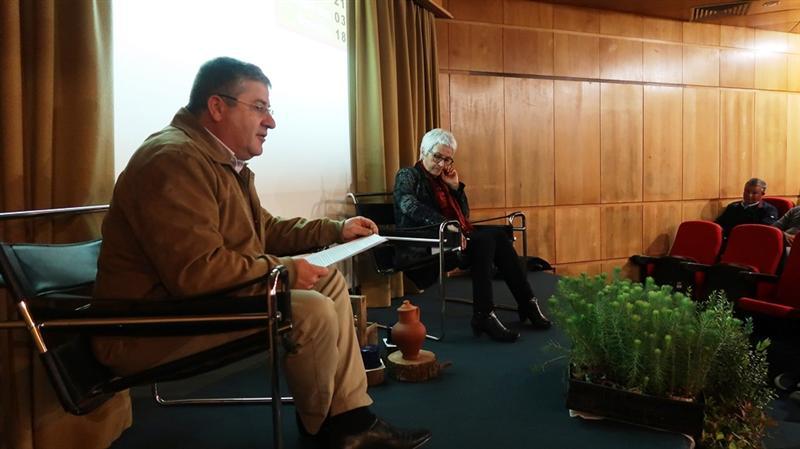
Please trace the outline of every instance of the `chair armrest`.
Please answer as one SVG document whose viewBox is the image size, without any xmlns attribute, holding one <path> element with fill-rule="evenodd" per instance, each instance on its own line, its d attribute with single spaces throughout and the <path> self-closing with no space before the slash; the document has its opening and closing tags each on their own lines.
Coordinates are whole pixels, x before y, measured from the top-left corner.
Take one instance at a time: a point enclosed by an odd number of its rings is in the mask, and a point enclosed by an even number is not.
<svg viewBox="0 0 800 449">
<path fill-rule="evenodd" d="M 629 261 L 634 264 L 638 266 L 644 266 L 648 264 L 656 262 L 660 258 L 656 256 L 637 255 L 633 255 L 629 257 Z"/>
<path fill-rule="evenodd" d="M 525 217 L 523 213 L 519 211 L 515 211 L 506 215 L 499 216 L 481 219 L 479 220 L 471 221 L 472 224 L 479 224 L 488 222 L 493 221 L 502 220 L 506 220 L 505 226 L 513 226 L 513 220 L 519 217 L 523 218 L 523 228 L 524 226 L 524 217 Z"/>
<path fill-rule="evenodd" d="M 754 272 L 750 271 L 746 271 L 738 273 L 738 276 L 746 280 L 754 283 L 757 282 L 766 282 L 768 283 L 777 284 L 779 277 L 776 275 L 771 274 Z"/>
<path fill-rule="evenodd" d="M 144 298 L 128 299 L 93 298 L 76 295 L 55 294 L 30 300 L 30 308 L 41 322 L 42 328 L 55 329 L 82 327 L 91 328 L 93 334 L 132 334 L 131 328 L 150 335 L 177 335 L 210 333 L 265 326 L 269 317 L 267 290 L 272 290 L 265 287 L 265 294 L 244 297 L 210 294 L 178 298 L 148 299 Z M 272 271 L 281 275 L 282 289 L 275 289 L 276 310 L 280 312 L 278 326 L 282 329 L 291 329 L 291 292 L 285 284 L 288 280 L 288 272 L 281 265 Z M 273 273 L 236 286 L 248 285 L 272 279 Z"/>
<path fill-rule="evenodd" d="M 709 265 L 700 263 L 688 260 L 685 261 L 680 264 L 684 269 L 695 272 L 707 272 L 713 265 Z"/>
</svg>

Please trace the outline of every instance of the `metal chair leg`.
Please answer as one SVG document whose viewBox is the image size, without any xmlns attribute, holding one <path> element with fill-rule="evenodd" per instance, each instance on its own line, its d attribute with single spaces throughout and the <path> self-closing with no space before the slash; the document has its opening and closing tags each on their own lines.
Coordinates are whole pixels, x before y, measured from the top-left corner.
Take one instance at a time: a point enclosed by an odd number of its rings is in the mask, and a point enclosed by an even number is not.
<svg viewBox="0 0 800 449">
<path fill-rule="evenodd" d="M 198 405 L 228 405 L 261 404 L 273 404 L 273 397 L 240 397 L 204 398 L 170 399 L 166 398 L 159 392 L 157 383 L 151 384 L 151 389 L 154 401 L 161 406 L 175 406 Z M 295 401 L 292 396 L 280 396 L 280 402 L 286 404 L 291 404 Z"/>
</svg>

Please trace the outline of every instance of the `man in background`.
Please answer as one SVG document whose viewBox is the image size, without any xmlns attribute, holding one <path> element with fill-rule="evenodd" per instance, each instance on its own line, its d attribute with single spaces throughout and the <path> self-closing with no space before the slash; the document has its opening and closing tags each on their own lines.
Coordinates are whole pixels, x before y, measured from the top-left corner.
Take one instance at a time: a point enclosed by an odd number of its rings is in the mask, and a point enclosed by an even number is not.
<svg viewBox="0 0 800 449">
<path fill-rule="evenodd" d="M 262 277 L 278 264 L 287 267 L 292 290 L 293 336 L 298 350 L 286 357 L 285 367 L 288 383 L 294 396 L 301 433 L 316 435 L 325 448 L 386 448 L 409 449 L 419 447 L 431 438 L 428 430 L 401 431 L 372 415 L 364 367 L 356 339 L 346 282 L 340 273 L 291 256 L 377 232 L 376 224 L 360 216 L 343 221 L 276 218 L 262 208 L 246 161 L 260 154 L 268 132 L 276 127 L 269 99 L 270 81 L 257 66 L 226 57 L 205 62 L 195 78 L 188 105 L 177 112 L 169 126 L 149 137 L 132 157 L 116 184 L 111 205 L 102 227 L 103 240 L 94 295 L 100 298 L 140 298 L 148 301 L 171 296 L 188 296 L 220 290 Z M 218 335 L 163 337 L 104 337 L 93 340 L 96 358 L 119 374 L 129 374 L 257 333 L 250 330 Z M 241 295 L 259 293 L 250 289 Z"/>
<path fill-rule="evenodd" d="M 777 220 L 778 214 L 777 209 L 772 205 L 761 200 L 766 192 L 767 185 L 764 180 L 757 178 L 752 178 L 746 182 L 743 191 L 743 198 L 741 202 L 736 202 L 729 204 L 720 216 L 715 220 L 723 229 L 723 234 L 726 238 L 734 227 L 741 224 L 758 224 L 771 225 Z"/>
<path fill-rule="evenodd" d="M 794 238 L 800 229 L 800 206 L 796 206 L 786 212 L 787 213 L 774 223 L 774 225 L 783 231 L 786 244 L 789 248 L 792 246 Z"/>
</svg>

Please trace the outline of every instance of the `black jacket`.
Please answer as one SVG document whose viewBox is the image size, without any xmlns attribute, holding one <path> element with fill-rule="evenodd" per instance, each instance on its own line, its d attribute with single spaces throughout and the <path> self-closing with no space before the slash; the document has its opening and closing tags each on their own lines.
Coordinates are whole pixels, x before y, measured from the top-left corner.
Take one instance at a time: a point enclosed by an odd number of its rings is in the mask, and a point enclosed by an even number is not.
<svg viewBox="0 0 800 449">
<path fill-rule="evenodd" d="M 742 224 L 758 224 L 771 225 L 778 219 L 778 213 L 776 208 L 772 205 L 764 201 L 760 201 L 758 205 L 748 207 L 744 207 L 741 201 L 737 201 L 728 205 L 722 214 L 714 221 L 723 227 L 723 234 L 727 237 L 735 226 Z"/>
<path fill-rule="evenodd" d="M 398 229 L 425 227 L 415 234 L 431 238 L 438 238 L 439 224 L 448 219 L 441 213 L 423 167 L 416 166 L 400 169 L 396 175 L 393 194 L 394 202 L 395 221 Z M 430 248 L 418 246 L 397 246 L 395 254 L 395 266 L 404 266 L 423 259 L 430 258 L 431 254 Z M 435 280 L 435 276 L 438 272 L 438 265 L 434 264 L 429 270 L 424 270 L 407 271 L 406 274 L 414 280 L 418 287 L 424 288 Z M 450 190 L 458 202 L 465 217 L 469 218 L 469 206 L 463 183 L 459 183 L 458 190 Z M 446 262 L 448 269 L 461 265 L 460 255 L 449 256 Z M 430 270 L 436 270 L 430 274 L 425 272 Z"/>
<path fill-rule="evenodd" d="M 424 168 L 416 166 L 400 169 L 396 175 L 393 194 L 394 200 L 395 219 L 398 228 L 405 228 L 439 224 L 447 219 L 443 216 L 435 199 L 434 194 L 427 179 Z M 465 217 L 469 218 L 469 206 L 463 183 L 459 183 L 458 190 L 450 190 L 458 202 Z"/>
</svg>

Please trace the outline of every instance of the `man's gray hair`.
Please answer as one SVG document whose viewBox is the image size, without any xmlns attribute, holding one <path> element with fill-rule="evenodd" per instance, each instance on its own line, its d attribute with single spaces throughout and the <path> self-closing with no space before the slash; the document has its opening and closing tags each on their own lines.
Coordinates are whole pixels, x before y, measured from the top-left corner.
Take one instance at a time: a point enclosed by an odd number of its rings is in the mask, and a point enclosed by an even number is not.
<svg viewBox="0 0 800 449">
<path fill-rule="evenodd" d="M 420 146 L 420 161 L 426 155 L 430 154 L 439 145 L 444 145 L 450 147 L 453 151 L 455 153 L 457 149 L 457 141 L 451 132 L 440 128 L 436 128 L 427 132 L 422 138 Z"/>
<path fill-rule="evenodd" d="M 767 183 L 763 180 L 759 178 L 751 178 L 746 182 L 745 187 L 750 186 L 758 186 L 762 188 L 762 192 L 766 192 L 767 188 Z"/>
</svg>

